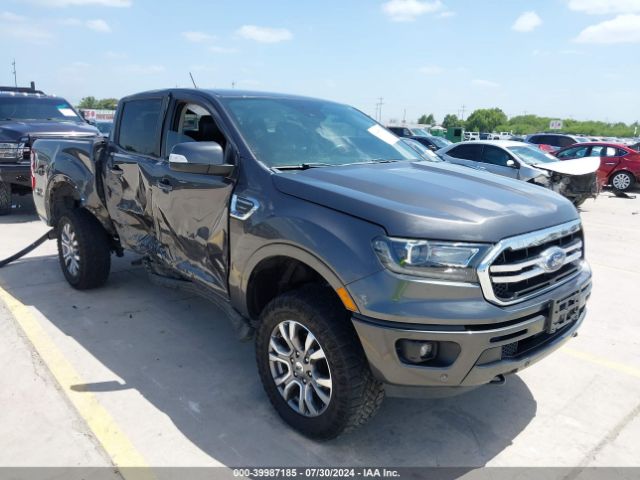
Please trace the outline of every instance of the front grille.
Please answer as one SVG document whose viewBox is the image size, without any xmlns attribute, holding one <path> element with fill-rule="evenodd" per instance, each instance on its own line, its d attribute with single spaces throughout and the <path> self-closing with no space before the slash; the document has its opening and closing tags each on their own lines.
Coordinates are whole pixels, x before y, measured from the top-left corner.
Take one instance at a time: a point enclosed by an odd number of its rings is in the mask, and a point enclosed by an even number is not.
<svg viewBox="0 0 640 480">
<path fill-rule="evenodd" d="M 578 220 L 561 226 L 508 239 L 499 243 L 492 251 L 479 269 L 478 274 L 486 297 L 496 303 L 503 304 L 515 303 L 549 290 L 573 277 L 579 272 L 584 254 L 583 234 Z M 564 258 L 558 261 L 552 270 L 547 261 L 550 254 L 554 252 L 558 254 L 562 250 Z"/>
</svg>

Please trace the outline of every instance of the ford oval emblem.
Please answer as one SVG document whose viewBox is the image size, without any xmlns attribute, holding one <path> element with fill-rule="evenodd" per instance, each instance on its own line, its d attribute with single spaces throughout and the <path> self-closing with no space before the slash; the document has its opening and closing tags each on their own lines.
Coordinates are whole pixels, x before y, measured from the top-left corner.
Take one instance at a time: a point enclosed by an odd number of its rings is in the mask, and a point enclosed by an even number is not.
<svg viewBox="0 0 640 480">
<path fill-rule="evenodd" d="M 540 258 L 538 264 L 544 271 L 549 273 L 554 272 L 560 269 L 565 264 L 566 256 L 565 251 L 558 247 L 550 247 L 541 253 Z"/>
</svg>

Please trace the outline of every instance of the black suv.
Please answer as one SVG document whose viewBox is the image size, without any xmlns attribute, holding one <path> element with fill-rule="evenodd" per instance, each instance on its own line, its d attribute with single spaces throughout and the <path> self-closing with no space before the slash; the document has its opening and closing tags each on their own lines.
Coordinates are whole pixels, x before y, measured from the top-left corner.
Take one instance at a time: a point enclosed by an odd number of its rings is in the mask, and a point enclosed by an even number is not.
<svg viewBox="0 0 640 480">
<path fill-rule="evenodd" d="M 26 194 L 31 193 L 30 154 L 30 147 L 35 137 L 68 136 L 94 136 L 98 130 L 85 122 L 65 99 L 46 95 L 32 86 L 27 88 L 13 87 L 0 87 L 0 215 L 9 213 L 11 208 L 11 193 Z"/>
</svg>

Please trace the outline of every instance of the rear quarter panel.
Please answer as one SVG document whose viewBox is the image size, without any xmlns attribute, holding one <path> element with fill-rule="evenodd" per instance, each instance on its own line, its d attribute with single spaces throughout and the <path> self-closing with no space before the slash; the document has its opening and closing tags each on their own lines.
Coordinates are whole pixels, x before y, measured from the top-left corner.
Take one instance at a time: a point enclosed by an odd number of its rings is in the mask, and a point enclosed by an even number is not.
<svg viewBox="0 0 640 480">
<path fill-rule="evenodd" d="M 99 219 L 108 231 L 114 231 L 107 211 L 102 199 L 102 173 L 99 163 L 107 144 L 102 138 L 93 138 L 91 139 L 44 139 L 36 140 L 33 146 L 34 155 L 32 168 L 34 173 L 35 183 L 33 194 L 36 210 L 41 219 L 53 227 L 54 220 L 53 215 L 53 200 L 59 189 L 64 188 L 66 194 L 72 195 L 78 205 L 88 210 Z"/>
</svg>

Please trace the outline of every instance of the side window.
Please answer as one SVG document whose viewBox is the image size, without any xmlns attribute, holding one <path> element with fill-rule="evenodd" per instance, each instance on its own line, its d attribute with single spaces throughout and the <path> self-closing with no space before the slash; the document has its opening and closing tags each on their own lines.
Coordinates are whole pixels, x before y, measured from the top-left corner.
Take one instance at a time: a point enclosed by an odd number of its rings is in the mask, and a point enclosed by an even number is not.
<svg viewBox="0 0 640 480">
<path fill-rule="evenodd" d="M 464 144 L 454 148 L 447 153 L 450 156 L 455 158 L 471 160 L 480 161 L 482 152 L 482 145 L 472 144 Z"/>
<path fill-rule="evenodd" d="M 538 135 L 533 135 L 528 141 L 530 142 L 528 143 L 541 144 L 542 144 L 541 139 L 542 137 Z"/>
<path fill-rule="evenodd" d="M 605 151 L 603 156 L 609 157 L 613 157 L 617 156 L 617 149 L 613 147 L 606 147 Z"/>
<path fill-rule="evenodd" d="M 616 155 L 617 156 L 621 157 L 627 155 L 628 153 L 627 151 L 620 149 L 615 149 L 617 150 Z"/>
<path fill-rule="evenodd" d="M 124 103 L 122 115 L 120 122 L 118 144 L 124 149 L 130 152 L 146 155 L 159 156 L 158 145 L 158 128 L 161 120 L 162 102 L 162 98 L 153 98 L 155 99 L 132 100 Z"/>
<path fill-rule="evenodd" d="M 507 166 L 507 160 L 512 159 L 512 157 L 505 151 L 500 148 L 493 146 L 489 145 L 485 145 L 483 151 L 482 158 L 482 162 L 499 166 Z"/>
<path fill-rule="evenodd" d="M 558 158 L 581 158 L 586 157 L 590 147 L 574 147 L 566 150 L 558 154 Z M 594 156 L 592 150 L 592 156 Z M 596 146 L 592 148 L 597 148 Z M 600 155 L 595 155 L 598 156 Z"/>
<path fill-rule="evenodd" d="M 573 145 L 577 142 L 575 140 L 570 137 L 555 137 L 556 139 L 556 143 L 551 145 L 562 147 L 565 147 Z"/>
<path fill-rule="evenodd" d="M 600 157 L 605 156 L 603 150 L 607 149 L 606 148 L 606 147 L 599 145 L 597 145 L 592 147 L 590 155 L 592 157 Z"/>
<path fill-rule="evenodd" d="M 173 147 L 179 143 L 211 141 L 219 143 L 224 150 L 226 144 L 226 140 L 209 111 L 203 107 L 197 104 L 181 103 L 177 107 L 168 132 L 166 138 L 166 155 L 170 154 Z"/>
</svg>

